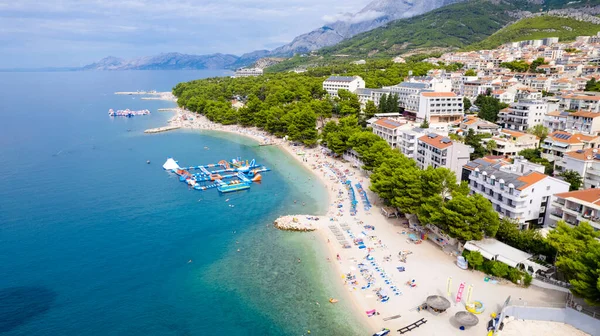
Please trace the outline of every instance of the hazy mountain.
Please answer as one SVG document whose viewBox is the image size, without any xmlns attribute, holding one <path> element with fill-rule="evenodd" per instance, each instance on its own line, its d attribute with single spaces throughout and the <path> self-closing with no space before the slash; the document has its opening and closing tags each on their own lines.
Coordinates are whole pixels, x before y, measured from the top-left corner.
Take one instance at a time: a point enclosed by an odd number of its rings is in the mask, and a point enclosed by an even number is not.
<svg viewBox="0 0 600 336">
<path fill-rule="evenodd" d="M 304 53 L 324 47 L 334 45 L 345 39 L 349 38 L 360 33 L 374 29 L 392 21 L 404 18 L 408 18 L 425 13 L 443 6 L 454 3 L 463 1 L 465 0 L 374 0 L 360 11 L 354 14 L 347 13 L 325 18 L 332 21 L 331 23 L 295 38 L 292 42 L 271 51 L 270 55 L 291 55 L 295 53 Z"/>
<path fill-rule="evenodd" d="M 228 54 L 192 55 L 177 53 L 164 53 L 154 56 L 140 57 L 126 60 L 110 56 L 103 59 L 97 62 L 84 66 L 81 70 L 164 70 L 187 69 L 224 69 L 229 68 L 240 59 L 237 56 Z"/>
</svg>

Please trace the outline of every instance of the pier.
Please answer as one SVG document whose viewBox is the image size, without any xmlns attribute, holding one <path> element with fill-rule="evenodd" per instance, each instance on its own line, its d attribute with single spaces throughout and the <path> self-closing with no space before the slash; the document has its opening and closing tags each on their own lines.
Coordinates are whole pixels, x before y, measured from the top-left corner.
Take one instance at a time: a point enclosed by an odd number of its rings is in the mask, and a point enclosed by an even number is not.
<svg viewBox="0 0 600 336">
<path fill-rule="evenodd" d="M 160 108 L 156 111 L 161 112 L 166 112 L 177 111 L 180 109 L 176 108 Z"/>
<path fill-rule="evenodd" d="M 147 129 L 143 132 L 148 134 L 165 132 L 178 129 L 182 127 L 180 126 L 163 126 L 165 127 L 161 127 L 149 129 Z"/>
<path fill-rule="evenodd" d="M 115 92 L 116 95 L 152 95 L 161 94 L 161 92 L 153 91 L 135 91 L 133 92 Z"/>
</svg>

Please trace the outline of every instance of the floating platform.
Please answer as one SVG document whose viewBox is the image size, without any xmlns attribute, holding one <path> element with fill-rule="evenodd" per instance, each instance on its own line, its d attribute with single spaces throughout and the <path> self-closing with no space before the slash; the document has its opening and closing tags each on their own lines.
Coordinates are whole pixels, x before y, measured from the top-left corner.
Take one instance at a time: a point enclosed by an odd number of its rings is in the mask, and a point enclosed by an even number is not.
<svg viewBox="0 0 600 336">
<path fill-rule="evenodd" d="M 227 193 L 250 189 L 251 183 L 262 181 L 262 175 L 259 173 L 270 171 L 270 169 L 256 163 L 254 159 L 251 161 L 245 161 L 240 158 L 234 159 L 230 161 L 222 160 L 215 164 L 211 164 L 199 166 L 184 167 L 180 167 L 177 161 L 172 158 L 168 158 L 162 168 L 179 176 L 180 181 L 197 190 L 206 190 L 215 188 L 221 193 Z"/>
<path fill-rule="evenodd" d="M 146 109 L 136 111 L 127 109 L 114 111 L 113 109 L 109 109 L 108 114 L 112 117 L 132 117 L 137 116 L 146 115 L 150 114 L 150 111 Z"/>
</svg>

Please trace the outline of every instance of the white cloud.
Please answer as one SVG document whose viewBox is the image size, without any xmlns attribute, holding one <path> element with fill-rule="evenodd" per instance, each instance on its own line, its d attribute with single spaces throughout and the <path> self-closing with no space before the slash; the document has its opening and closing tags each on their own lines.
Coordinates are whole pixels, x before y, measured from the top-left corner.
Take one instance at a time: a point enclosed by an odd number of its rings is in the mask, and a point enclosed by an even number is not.
<svg viewBox="0 0 600 336">
<path fill-rule="evenodd" d="M 369 10 L 369 11 L 357 13 L 357 14 L 346 13 L 342 13 L 331 15 L 325 15 L 321 19 L 327 23 L 331 23 L 339 21 L 345 22 L 353 24 L 375 19 L 381 17 L 386 13 Z"/>
<path fill-rule="evenodd" d="M 39 48 L 24 46 L 23 41 L 27 41 L 32 45 L 43 45 L 46 56 L 69 48 L 70 59 L 87 59 L 93 61 L 107 55 L 124 56 L 144 54 L 149 55 L 167 51 L 177 51 L 187 53 L 209 53 L 218 51 L 239 54 L 268 47 L 272 49 L 275 44 L 289 42 L 296 36 L 310 31 L 322 25 L 321 17 L 326 13 L 337 12 L 356 12 L 372 0 L 347 0 L 343 2 L 332 0 L 182 0 L 175 1 L 149 0 L 18 0 L 14 1 L 0 1 L 0 63 L 4 63 L 2 67 L 20 66 L 18 57 L 10 58 L 2 53 L 9 51 L 14 54 L 27 53 L 32 60 L 39 51 L 39 59 L 48 62 L 54 61 L 44 56 Z M 360 20 L 347 13 L 346 20 Z M 118 49 L 107 47 L 117 45 Z M 53 64 L 39 64 L 44 66 Z"/>
</svg>

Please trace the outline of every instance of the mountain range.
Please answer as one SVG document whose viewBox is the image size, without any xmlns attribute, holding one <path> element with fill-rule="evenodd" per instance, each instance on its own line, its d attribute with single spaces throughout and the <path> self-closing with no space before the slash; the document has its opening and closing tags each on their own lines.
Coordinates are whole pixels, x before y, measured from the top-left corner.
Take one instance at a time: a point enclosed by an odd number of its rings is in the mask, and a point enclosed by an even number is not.
<svg viewBox="0 0 600 336">
<path fill-rule="evenodd" d="M 185 69 L 233 69 L 252 64 L 260 59 L 270 58 L 261 64 L 271 65 L 280 60 L 275 57 L 288 57 L 299 54 L 306 54 L 319 49 L 318 57 L 345 54 L 361 57 L 397 55 L 408 50 L 433 50 L 430 48 L 461 48 L 484 39 L 508 24 L 517 20 L 518 15 L 556 8 L 591 6 L 600 4 L 600 0 L 569 1 L 565 0 L 375 0 L 356 13 L 345 13 L 326 18 L 330 23 L 295 38 L 289 43 L 272 50 L 258 50 L 238 56 L 230 54 L 191 55 L 173 52 L 152 56 L 124 59 L 110 56 L 80 68 L 68 68 L 68 70 L 162 70 Z"/>
<path fill-rule="evenodd" d="M 190 55 L 178 53 L 166 53 L 155 56 L 135 58 L 127 60 L 111 56 L 94 63 L 84 66 L 80 70 L 152 70 L 161 69 L 165 70 L 176 69 L 230 69 L 251 64 L 262 58 L 269 57 L 288 57 L 300 53 L 305 53 L 325 47 L 334 45 L 346 39 L 381 26 L 395 20 L 412 17 L 452 3 L 460 2 L 464 0 L 374 0 L 357 13 L 345 13 L 336 15 L 330 19 L 330 23 L 305 34 L 300 35 L 287 44 L 272 50 L 258 50 L 238 56 L 228 54 Z"/>
</svg>

